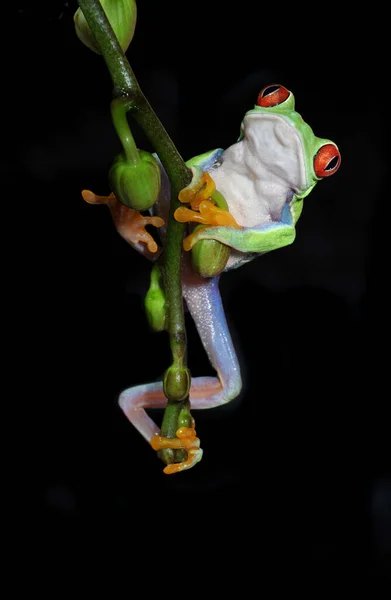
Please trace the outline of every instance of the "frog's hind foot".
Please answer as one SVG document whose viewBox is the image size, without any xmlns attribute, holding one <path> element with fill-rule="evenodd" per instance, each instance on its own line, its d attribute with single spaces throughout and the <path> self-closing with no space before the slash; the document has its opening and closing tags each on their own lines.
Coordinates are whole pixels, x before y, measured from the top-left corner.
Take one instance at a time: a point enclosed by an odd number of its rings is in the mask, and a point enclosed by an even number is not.
<svg viewBox="0 0 391 600">
<path fill-rule="evenodd" d="M 168 438 L 157 434 L 153 436 L 150 443 L 153 449 L 157 451 L 164 449 L 185 449 L 187 453 L 187 459 L 178 463 L 172 463 L 166 466 L 163 470 L 165 474 L 173 474 L 191 468 L 201 460 L 203 452 L 200 446 L 200 440 L 196 436 L 196 432 L 194 427 L 181 427 L 176 432 L 176 438 Z"/>
</svg>

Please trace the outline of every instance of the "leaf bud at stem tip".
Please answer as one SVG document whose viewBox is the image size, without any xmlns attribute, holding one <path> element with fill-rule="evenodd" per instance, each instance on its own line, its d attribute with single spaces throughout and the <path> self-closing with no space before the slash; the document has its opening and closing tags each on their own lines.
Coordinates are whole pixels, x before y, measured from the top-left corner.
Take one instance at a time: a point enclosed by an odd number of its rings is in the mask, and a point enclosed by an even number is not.
<svg viewBox="0 0 391 600">
<path fill-rule="evenodd" d="M 163 387 L 165 395 L 169 400 L 176 401 L 182 401 L 189 395 L 191 379 L 190 370 L 186 367 L 178 367 L 171 365 L 165 373 L 163 380 Z"/>
</svg>

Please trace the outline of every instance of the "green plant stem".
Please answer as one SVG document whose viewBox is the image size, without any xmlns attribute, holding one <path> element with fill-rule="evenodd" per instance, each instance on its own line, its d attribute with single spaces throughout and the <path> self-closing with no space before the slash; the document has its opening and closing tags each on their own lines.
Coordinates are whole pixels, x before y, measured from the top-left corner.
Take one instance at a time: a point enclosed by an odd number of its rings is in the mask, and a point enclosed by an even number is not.
<svg viewBox="0 0 391 600">
<path fill-rule="evenodd" d="M 98 43 L 114 85 L 113 95 L 115 99 L 125 95 L 129 100 L 129 112 L 145 133 L 158 155 L 168 175 L 171 185 L 171 199 L 166 244 L 162 258 L 166 295 L 168 307 L 168 330 L 174 366 L 186 367 L 186 334 L 183 309 L 181 282 L 181 259 L 184 225 L 174 219 L 173 214 L 180 205 L 177 194 L 190 183 L 192 175 L 165 129 L 142 92 L 128 61 L 121 48 L 102 7 L 99 0 L 78 0 L 79 5 Z M 187 399 L 182 402 L 172 402 L 169 397 L 162 424 L 161 434 L 170 437 L 175 437 L 179 408 L 186 405 Z"/>
<path fill-rule="evenodd" d="M 122 145 L 124 154 L 125 154 L 128 164 L 137 165 L 141 161 L 138 150 L 128 123 L 127 114 L 129 107 L 129 103 L 127 97 L 122 96 L 113 100 L 111 106 L 111 114 L 114 127 Z"/>
</svg>

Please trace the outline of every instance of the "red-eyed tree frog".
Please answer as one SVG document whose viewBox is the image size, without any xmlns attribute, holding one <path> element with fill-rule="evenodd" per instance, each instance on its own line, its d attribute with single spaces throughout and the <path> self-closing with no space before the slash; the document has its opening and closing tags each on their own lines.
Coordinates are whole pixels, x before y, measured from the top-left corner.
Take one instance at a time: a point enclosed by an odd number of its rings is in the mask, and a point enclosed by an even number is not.
<svg viewBox="0 0 391 600">
<path fill-rule="evenodd" d="M 281 85 L 273 84 L 266 87 L 259 93 L 255 107 L 246 113 L 242 122 L 238 141 L 225 150 L 217 149 L 193 158 L 186 163 L 193 171 L 193 181 L 179 194 L 179 200 L 188 205 L 177 209 L 174 216 L 178 221 L 190 223 L 184 243 L 182 286 L 184 299 L 197 328 L 203 345 L 217 376 L 192 378 L 190 392 L 191 409 L 213 408 L 233 400 L 240 393 L 242 384 L 239 365 L 228 328 L 219 291 L 219 271 L 236 268 L 264 253 L 291 244 L 295 238 L 295 226 L 303 207 L 303 200 L 312 190 L 318 181 L 334 174 L 341 164 L 340 152 L 334 142 L 316 137 L 310 127 L 295 110 L 293 93 Z M 164 407 L 166 403 L 162 382 L 138 385 L 125 390 L 119 395 L 119 405 L 129 420 L 156 451 L 165 447 L 185 448 L 189 454 L 185 462 L 168 465 L 164 470 L 167 474 L 190 468 L 202 458 L 202 452 L 195 434 L 177 432 L 177 438 L 170 439 L 159 436 L 159 428 L 145 411 L 150 408 Z M 149 224 L 160 227 L 164 236 L 170 193 L 168 178 L 162 166 L 161 191 L 152 216 L 145 216 L 121 204 L 112 193 L 109 197 L 99 197 L 85 189 L 82 196 L 89 203 L 105 203 L 109 206 L 117 231 L 140 253 L 153 260 L 158 256 L 158 245 L 144 227 Z M 150 302 L 150 320 L 161 321 L 161 304 Z M 159 289 L 159 275 L 153 268 L 151 280 L 150 297 Z M 204 240 L 210 240 L 222 250 L 198 251 Z"/>
</svg>

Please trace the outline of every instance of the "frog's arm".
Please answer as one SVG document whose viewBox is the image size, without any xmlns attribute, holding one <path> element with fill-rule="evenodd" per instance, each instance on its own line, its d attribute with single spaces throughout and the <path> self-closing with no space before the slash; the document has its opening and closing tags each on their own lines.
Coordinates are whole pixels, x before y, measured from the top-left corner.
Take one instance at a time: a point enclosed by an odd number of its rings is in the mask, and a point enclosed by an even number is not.
<svg viewBox="0 0 391 600">
<path fill-rule="evenodd" d="M 241 228 L 226 226 L 208 226 L 198 229 L 187 238 L 186 250 L 190 249 L 199 241 L 205 239 L 211 239 L 219 241 L 224 244 L 241 252 L 248 253 L 265 253 L 282 247 L 291 244 L 295 238 L 295 224 L 297 220 L 297 213 L 291 205 L 287 203 L 284 208 L 279 222 L 268 222 L 257 227 L 245 228 Z"/>
<path fill-rule="evenodd" d="M 218 148 L 196 156 L 188 160 L 185 164 L 189 167 L 197 167 L 205 171 L 209 171 L 212 167 L 219 159 L 222 154 L 223 154 L 224 150 L 220 148 Z"/>
</svg>

